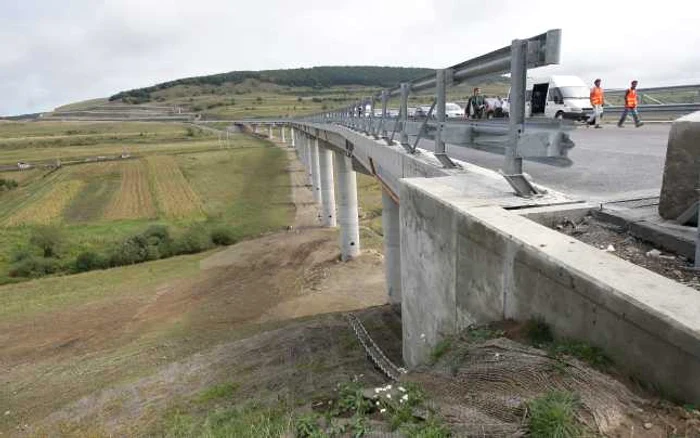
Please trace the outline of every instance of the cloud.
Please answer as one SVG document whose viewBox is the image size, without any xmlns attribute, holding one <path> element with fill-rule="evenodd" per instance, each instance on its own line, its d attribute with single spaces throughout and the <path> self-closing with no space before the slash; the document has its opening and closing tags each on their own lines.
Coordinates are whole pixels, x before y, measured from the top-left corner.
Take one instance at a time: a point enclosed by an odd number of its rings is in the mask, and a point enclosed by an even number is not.
<svg viewBox="0 0 700 438">
<path fill-rule="evenodd" d="M 357 0 L 349 3 L 324 0 L 260 0 L 252 1 L 233 0 L 172 1 L 140 0 L 30 0 L 23 2 L 7 2 L 0 17 L 0 38 L 3 48 L 0 63 L 0 115 L 49 110 L 58 105 L 84 99 L 107 96 L 116 92 L 183 77 L 229 71 L 305 67 L 317 65 L 385 65 L 445 67 L 507 45 L 514 39 L 528 37 L 556 27 L 563 30 L 562 65 L 543 70 L 580 75 L 586 82 L 601 76 L 608 87 L 624 87 L 631 78 L 639 79 L 642 86 L 700 82 L 700 57 L 695 54 L 700 41 L 695 22 L 700 6 L 693 1 L 669 1 L 663 3 L 609 1 L 604 4 L 578 4 L 549 0 L 502 0 L 498 2 L 463 0 Z"/>
</svg>

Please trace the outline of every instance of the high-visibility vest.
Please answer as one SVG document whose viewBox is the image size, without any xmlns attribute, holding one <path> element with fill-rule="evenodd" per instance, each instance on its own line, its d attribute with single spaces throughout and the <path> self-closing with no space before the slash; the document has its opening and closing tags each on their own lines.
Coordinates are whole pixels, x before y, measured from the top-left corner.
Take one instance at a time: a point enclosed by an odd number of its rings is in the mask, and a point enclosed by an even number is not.
<svg viewBox="0 0 700 438">
<path fill-rule="evenodd" d="M 602 105 L 603 103 L 603 95 L 604 97 L 603 89 L 600 87 L 594 87 L 591 89 L 590 96 L 590 101 L 592 105 Z"/>
<path fill-rule="evenodd" d="M 637 94 L 636 89 L 631 89 L 631 88 L 627 90 L 625 102 L 625 107 L 630 109 L 638 107 L 637 106 Z"/>
</svg>

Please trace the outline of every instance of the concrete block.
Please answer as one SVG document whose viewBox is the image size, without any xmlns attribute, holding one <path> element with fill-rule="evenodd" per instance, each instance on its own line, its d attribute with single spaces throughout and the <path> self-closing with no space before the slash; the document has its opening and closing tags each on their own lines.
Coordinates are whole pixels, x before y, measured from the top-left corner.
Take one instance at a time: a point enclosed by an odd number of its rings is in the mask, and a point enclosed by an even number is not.
<svg viewBox="0 0 700 438">
<path fill-rule="evenodd" d="M 457 333 L 472 324 L 511 318 L 523 321 L 538 316 L 550 324 L 557 336 L 579 339 L 601 347 L 612 357 L 621 369 L 657 387 L 668 395 L 691 402 L 700 401 L 700 312 L 700 293 L 536 223 L 522 216 L 479 200 L 461 198 L 439 179 L 404 179 L 401 191 L 402 316 L 404 333 L 404 358 L 408 366 L 415 366 L 429 360 L 431 350 L 444 336 Z"/>
<path fill-rule="evenodd" d="M 662 187 L 659 206 L 659 215 L 665 219 L 670 220 L 676 219 L 692 205 L 700 196 L 697 191 L 700 180 L 700 112 L 695 112 L 674 121 L 669 135 Z"/>
</svg>

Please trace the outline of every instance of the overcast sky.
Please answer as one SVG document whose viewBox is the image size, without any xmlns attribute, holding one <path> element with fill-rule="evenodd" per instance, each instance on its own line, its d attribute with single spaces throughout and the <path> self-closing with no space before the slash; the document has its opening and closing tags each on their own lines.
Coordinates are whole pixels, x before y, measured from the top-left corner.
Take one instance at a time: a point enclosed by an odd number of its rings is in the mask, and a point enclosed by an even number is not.
<svg viewBox="0 0 700 438">
<path fill-rule="evenodd" d="M 624 87 L 630 79 L 637 78 L 642 86 L 700 83 L 700 0 L 641 1 L 485 0 L 141 0 L 0 0 L 0 115 L 45 111 L 65 103 L 105 96 L 124 90 L 184 77 L 231 71 L 307 67 L 325 65 L 372 65 L 445 67 L 510 44 L 511 39 L 529 37 L 554 28 L 562 28 L 562 64 L 554 69 L 560 73 L 578 75 L 588 82 L 600 76 L 608 88 Z"/>
</svg>

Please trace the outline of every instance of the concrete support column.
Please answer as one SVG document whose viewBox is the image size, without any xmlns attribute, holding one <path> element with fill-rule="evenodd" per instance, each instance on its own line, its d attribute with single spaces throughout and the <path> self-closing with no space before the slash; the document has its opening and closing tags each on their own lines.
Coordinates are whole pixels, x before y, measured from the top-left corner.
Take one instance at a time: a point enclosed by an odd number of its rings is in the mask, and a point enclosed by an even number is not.
<svg viewBox="0 0 700 438">
<path fill-rule="evenodd" d="M 256 133 L 258 132 L 258 125 L 253 125 L 253 132 Z"/>
<path fill-rule="evenodd" d="M 270 139 L 273 139 L 274 138 L 272 129 L 272 125 L 269 125 L 268 128 L 268 135 Z"/>
<path fill-rule="evenodd" d="M 385 189 L 382 192 L 382 219 L 384 242 L 384 258 L 386 285 L 390 304 L 401 304 L 401 265 L 400 228 L 399 205 L 388 193 Z"/>
<path fill-rule="evenodd" d="M 281 138 L 283 143 L 286 143 L 285 127 L 283 125 L 281 128 Z"/>
<path fill-rule="evenodd" d="M 319 150 L 319 160 L 321 183 L 322 213 L 322 224 L 326 227 L 336 227 L 336 221 L 334 185 L 333 170 L 333 151 L 322 147 Z"/>
<path fill-rule="evenodd" d="M 322 200 L 321 183 L 318 139 L 316 138 L 314 139 L 310 139 L 311 162 L 311 166 L 312 188 L 314 200 L 316 203 L 321 204 Z"/>
<path fill-rule="evenodd" d="M 312 141 L 310 137 L 304 135 L 305 148 L 304 152 L 305 156 L 307 173 L 309 184 L 313 186 L 313 178 L 312 165 L 313 162 L 312 157 L 311 145 Z M 313 188 L 312 186 L 312 192 Z"/>
<path fill-rule="evenodd" d="M 296 132 L 293 127 L 290 129 L 291 145 L 292 147 L 296 147 Z"/>
<path fill-rule="evenodd" d="M 338 208 L 338 221 L 341 228 L 340 237 L 341 259 L 344 261 L 354 258 L 360 254 L 359 222 L 358 216 L 356 175 L 352 167 L 352 160 L 343 153 L 335 153 L 335 166 L 337 170 Z"/>
</svg>

